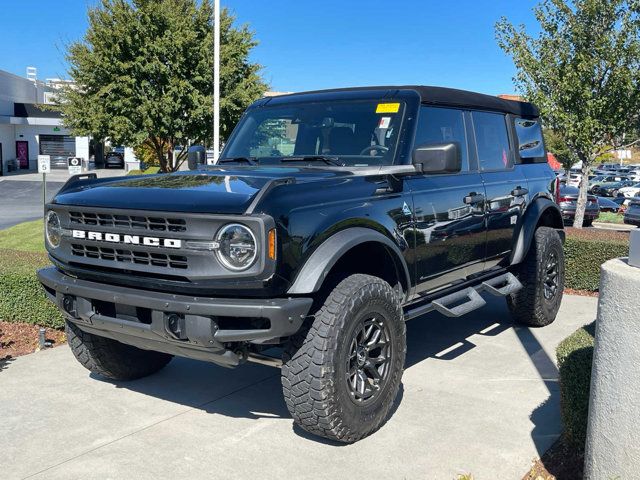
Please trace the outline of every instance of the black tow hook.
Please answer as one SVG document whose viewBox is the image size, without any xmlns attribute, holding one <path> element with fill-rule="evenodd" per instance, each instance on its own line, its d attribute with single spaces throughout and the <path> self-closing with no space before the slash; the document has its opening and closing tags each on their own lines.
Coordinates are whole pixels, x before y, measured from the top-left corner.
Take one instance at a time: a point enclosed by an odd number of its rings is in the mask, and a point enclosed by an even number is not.
<svg viewBox="0 0 640 480">
<path fill-rule="evenodd" d="M 187 340 L 185 319 L 184 316 L 175 313 L 171 313 L 166 315 L 166 321 L 165 323 L 167 332 L 173 337 L 178 340 Z"/>
</svg>

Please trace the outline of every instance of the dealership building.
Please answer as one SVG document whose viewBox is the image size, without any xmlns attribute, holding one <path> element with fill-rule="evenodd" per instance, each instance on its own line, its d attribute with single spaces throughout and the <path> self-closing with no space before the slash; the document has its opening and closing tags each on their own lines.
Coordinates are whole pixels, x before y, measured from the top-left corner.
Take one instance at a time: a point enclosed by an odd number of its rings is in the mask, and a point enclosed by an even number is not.
<svg viewBox="0 0 640 480">
<path fill-rule="evenodd" d="M 89 137 L 74 137 L 62 124 L 60 112 L 45 109 L 41 106 L 53 102 L 60 80 L 38 81 L 32 73 L 31 78 L 22 77 L 0 70 L 0 175 L 11 173 L 32 172 L 37 171 L 37 158 L 39 154 L 51 156 L 52 166 L 66 166 L 67 157 L 80 157 L 89 160 Z"/>
</svg>

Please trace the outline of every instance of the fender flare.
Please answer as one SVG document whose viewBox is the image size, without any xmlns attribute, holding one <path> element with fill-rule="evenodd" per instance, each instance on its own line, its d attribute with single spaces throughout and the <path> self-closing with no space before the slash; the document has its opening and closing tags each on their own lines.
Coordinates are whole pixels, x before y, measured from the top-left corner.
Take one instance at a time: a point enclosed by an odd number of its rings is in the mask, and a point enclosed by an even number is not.
<svg viewBox="0 0 640 480">
<path fill-rule="evenodd" d="M 514 248 L 511 254 L 510 264 L 514 265 L 522 262 L 530 247 L 536 229 L 542 216 L 551 213 L 553 221 L 551 225 L 545 224 L 545 226 L 549 226 L 562 231 L 559 232 L 562 241 L 564 242 L 564 236 L 562 214 L 557 204 L 548 198 L 540 197 L 531 203 L 531 205 L 526 209 Z"/>
<path fill-rule="evenodd" d="M 398 246 L 390 239 L 378 231 L 369 228 L 359 227 L 352 227 L 338 232 L 327 239 L 312 253 L 298 273 L 287 293 L 292 294 L 305 294 L 317 292 L 331 269 L 345 253 L 354 247 L 366 242 L 377 242 L 388 248 L 403 268 L 403 272 L 406 280 L 407 290 L 411 288 L 409 269 Z"/>
</svg>

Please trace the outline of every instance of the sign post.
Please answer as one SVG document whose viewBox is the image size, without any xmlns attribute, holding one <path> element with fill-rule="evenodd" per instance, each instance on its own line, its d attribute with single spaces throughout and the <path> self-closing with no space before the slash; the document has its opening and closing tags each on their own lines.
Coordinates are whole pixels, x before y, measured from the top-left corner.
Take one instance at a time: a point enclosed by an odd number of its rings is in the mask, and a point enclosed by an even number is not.
<svg viewBox="0 0 640 480">
<path fill-rule="evenodd" d="M 50 164 L 50 155 L 38 155 L 38 173 L 42 173 L 43 183 L 43 208 L 46 203 L 47 198 L 46 194 L 46 173 L 50 173 L 51 169 Z"/>
</svg>

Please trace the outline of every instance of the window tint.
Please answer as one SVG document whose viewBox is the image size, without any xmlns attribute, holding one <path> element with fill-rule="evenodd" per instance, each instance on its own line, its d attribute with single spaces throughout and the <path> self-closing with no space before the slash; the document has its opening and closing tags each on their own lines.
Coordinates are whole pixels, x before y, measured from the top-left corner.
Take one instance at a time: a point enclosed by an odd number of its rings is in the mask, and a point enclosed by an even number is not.
<svg viewBox="0 0 640 480">
<path fill-rule="evenodd" d="M 461 154 L 462 171 L 468 171 L 469 167 L 467 146 L 465 128 L 462 110 L 433 107 L 421 107 L 414 145 L 417 147 L 426 144 L 453 142 L 458 143 Z"/>
<path fill-rule="evenodd" d="M 539 120 L 516 118 L 515 123 L 516 134 L 518 139 L 519 149 L 519 154 L 521 158 L 534 158 L 545 157 L 544 145 L 541 126 Z"/>
<path fill-rule="evenodd" d="M 510 168 L 512 164 L 509 142 L 505 119 L 504 115 L 484 112 L 472 112 L 477 148 L 478 158 L 481 170 L 493 170 Z"/>
</svg>

